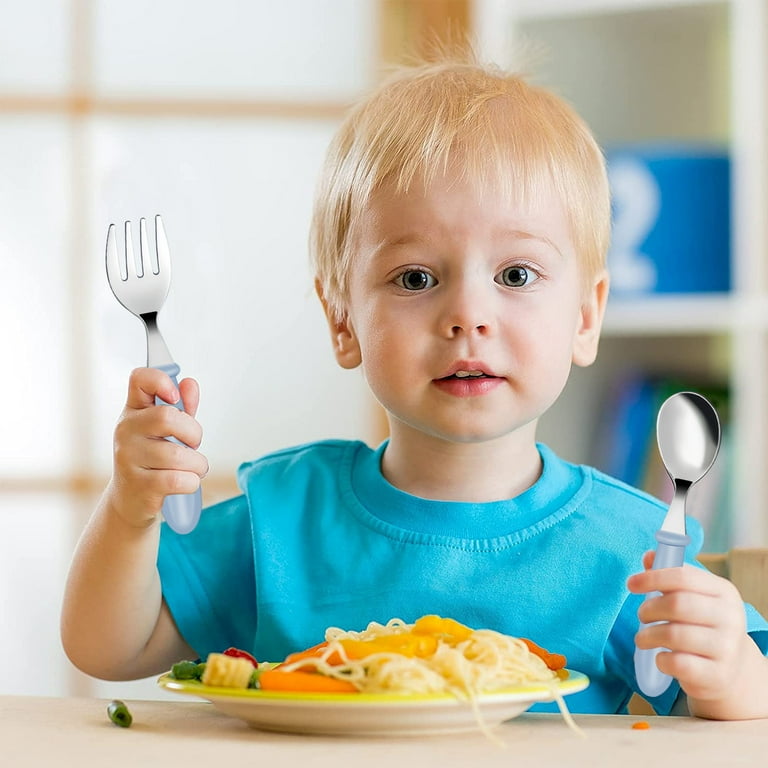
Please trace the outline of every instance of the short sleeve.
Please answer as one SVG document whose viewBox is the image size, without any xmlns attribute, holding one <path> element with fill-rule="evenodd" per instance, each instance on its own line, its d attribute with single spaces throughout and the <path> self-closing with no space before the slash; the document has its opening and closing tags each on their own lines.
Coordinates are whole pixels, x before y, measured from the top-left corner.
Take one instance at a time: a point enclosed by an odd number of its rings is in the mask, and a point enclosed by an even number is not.
<svg viewBox="0 0 768 768">
<path fill-rule="evenodd" d="M 745 604 L 746 620 L 747 630 L 749 634 L 758 646 L 763 654 L 768 656 L 768 621 L 750 604 Z"/>
<path fill-rule="evenodd" d="M 164 599 L 182 636 L 201 658 L 230 646 L 250 649 L 255 635 L 256 619 L 255 579 L 250 514 L 245 496 L 238 497 L 204 509 L 197 527 L 190 534 L 177 534 L 164 523 L 161 532 L 158 565 Z"/>
</svg>

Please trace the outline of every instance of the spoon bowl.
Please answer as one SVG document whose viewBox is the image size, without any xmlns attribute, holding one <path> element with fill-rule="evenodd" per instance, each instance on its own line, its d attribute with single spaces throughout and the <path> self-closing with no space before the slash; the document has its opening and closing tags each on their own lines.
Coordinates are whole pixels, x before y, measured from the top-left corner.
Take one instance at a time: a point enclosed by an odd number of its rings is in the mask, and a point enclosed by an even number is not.
<svg viewBox="0 0 768 768">
<path fill-rule="evenodd" d="M 720 441 L 720 425 L 716 411 L 706 398 L 691 392 L 680 392 L 671 396 L 662 405 L 657 416 L 657 441 L 662 460 L 670 477 L 674 482 L 681 481 L 691 484 L 701 479 L 713 465 L 718 453 Z"/>
</svg>

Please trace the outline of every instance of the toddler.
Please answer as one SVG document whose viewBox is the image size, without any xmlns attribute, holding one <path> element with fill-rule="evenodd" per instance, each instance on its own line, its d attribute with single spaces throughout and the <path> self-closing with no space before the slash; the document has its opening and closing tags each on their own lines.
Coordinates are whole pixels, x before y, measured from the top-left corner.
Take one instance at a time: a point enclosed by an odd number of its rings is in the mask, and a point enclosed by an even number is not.
<svg viewBox="0 0 768 768">
<path fill-rule="evenodd" d="M 587 126 L 562 99 L 519 78 L 468 59 L 447 59 L 400 70 L 351 111 L 331 144 L 316 197 L 311 238 L 317 292 L 327 315 L 334 355 L 342 368 L 359 368 L 387 415 L 390 437 L 375 449 L 356 441 L 329 440 L 281 450 L 239 467 L 240 496 L 206 509 L 194 533 L 178 536 L 159 521 L 164 495 L 194 492 L 207 471 L 196 414 L 199 394 L 196 382 L 184 379 L 177 390 L 159 370 L 141 368 L 131 373 L 126 406 L 116 428 L 113 476 L 78 545 L 67 584 L 61 638 L 72 662 L 91 675 L 111 679 L 137 678 L 164 671 L 181 658 L 198 658 L 234 645 L 270 661 L 317 643 L 329 625 L 360 630 L 369 622 L 439 613 L 473 626 L 525 637 L 567 656 L 569 667 L 587 673 L 592 685 L 568 699 L 573 712 L 622 713 L 636 688 L 633 647 L 664 647 L 657 664 L 676 681 L 652 703 L 659 713 L 669 713 L 679 698 L 698 716 L 726 719 L 768 717 L 768 626 L 728 582 L 695 565 L 702 531 L 692 520 L 688 565 L 651 571 L 649 550 L 666 511 L 664 504 L 591 468 L 567 463 L 535 439 L 538 420 L 560 396 L 573 365 L 589 366 L 595 359 L 608 290 L 605 256 L 609 240 L 610 203 L 603 156 Z M 155 398 L 184 402 L 186 412 L 155 405 Z M 663 595 L 643 603 L 644 594 L 656 590 Z M 173 436 L 190 448 L 158 438 Z"/>
</svg>

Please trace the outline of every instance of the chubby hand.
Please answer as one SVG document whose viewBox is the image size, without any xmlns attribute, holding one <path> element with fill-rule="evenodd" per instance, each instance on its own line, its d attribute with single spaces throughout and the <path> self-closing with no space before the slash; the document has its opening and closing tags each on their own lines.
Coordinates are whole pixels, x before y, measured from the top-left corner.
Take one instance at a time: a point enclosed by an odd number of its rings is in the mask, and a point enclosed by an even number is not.
<svg viewBox="0 0 768 768">
<path fill-rule="evenodd" d="M 736 717 L 741 705 L 738 701 L 729 702 L 735 691 L 750 687 L 747 677 L 759 669 L 761 675 L 766 673 L 766 661 L 746 631 L 745 613 L 742 598 L 732 583 L 705 570 L 688 565 L 681 567 L 651 570 L 654 552 L 647 552 L 642 560 L 646 571 L 631 576 L 626 584 L 631 592 L 640 594 L 657 591 L 663 594 L 643 601 L 637 615 L 644 624 L 665 622 L 642 628 L 636 635 L 637 647 L 643 649 L 660 647 L 669 650 L 660 652 L 656 658 L 658 669 L 676 678 L 687 695 L 692 713 L 710 717 Z"/>
<path fill-rule="evenodd" d="M 165 495 L 195 492 L 208 470 L 207 458 L 197 451 L 202 439 L 202 428 L 195 418 L 199 402 L 199 390 L 196 380 L 182 379 L 177 392 L 169 375 L 155 368 L 137 368 L 130 375 L 127 402 L 116 427 L 114 437 L 114 466 L 110 489 L 113 506 L 124 520 L 133 526 L 145 526 L 152 522 L 160 512 Z M 156 396 L 168 403 L 176 403 L 181 397 L 185 410 L 155 404 Z M 166 437 L 174 437 L 185 445 L 169 442 Z"/>
</svg>

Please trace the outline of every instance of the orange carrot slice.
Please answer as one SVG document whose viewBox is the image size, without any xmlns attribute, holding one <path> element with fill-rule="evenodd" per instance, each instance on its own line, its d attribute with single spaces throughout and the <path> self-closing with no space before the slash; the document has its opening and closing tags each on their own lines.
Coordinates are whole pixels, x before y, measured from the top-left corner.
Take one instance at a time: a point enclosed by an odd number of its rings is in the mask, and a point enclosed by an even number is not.
<svg viewBox="0 0 768 768">
<path fill-rule="evenodd" d="M 565 667 L 566 663 L 566 657 L 560 654 L 551 653 L 527 638 L 520 638 L 526 645 L 531 652 L 542 659 L 549 669 L 556 671 Z"/>
<path fill-rule="evenodd" d="M 321 657 L 328 646 L 328 642 L 326 641 L 305 650 L 296 652 L 289 655 L 282 664 L 290 664 L 301 660 L 317 658 Z M 342 660 L 338 653 L 334 652 L 326 659 L 327 663 L 333 666 L 341 664 Z M 314 669 L 314 665 L 305 665 L 297 669 L 305 669 L 310 670 Z"/>
<path fill-rule="evenodd" d="M 309 692 L 357 693 L 358 689 L 350 682 L 315 673 L 300 671 L 285 672 L 278 668 L 263 671 L 259 677 L 259 686 L 261 690 L 278 691 Z"/>
<path fill-rule="evenodd" d="M 305 650 L 299 651 L 288 655 L 283 663 L 287 664 L 307 658 L 316 658 L 320 656 L 329 643 L 326 642 L 322 642 Z"/>
</svg>

